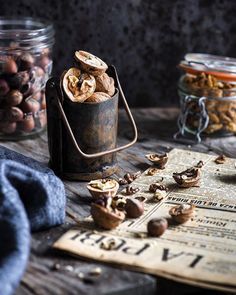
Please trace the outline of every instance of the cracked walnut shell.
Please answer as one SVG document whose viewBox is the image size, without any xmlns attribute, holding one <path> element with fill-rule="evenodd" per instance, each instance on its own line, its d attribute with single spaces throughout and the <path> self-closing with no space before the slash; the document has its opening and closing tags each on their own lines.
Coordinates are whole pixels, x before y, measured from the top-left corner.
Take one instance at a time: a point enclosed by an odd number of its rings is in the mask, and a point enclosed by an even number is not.
<svg viewBox="0 0 236 295">
<path fill-rule="evenodd" d="M 91 208 L 91 214 L 93 219 L 95 223 L 105 229 L 109 229 L 108 230 L 116 228 L 125 218 L 125 214 L 123 212 L 116 209 L 110 209 L 102 206 L 95 203 L 92 203 Z"/>
<path fill-rule="evenodd" d="M 92 54 L 88 52 L 79 50 L 81 51 L 75 51 L 75 58 L 79 65 L 82 70 L 92 75 L 97 76 L 102 75 L 108 68 L 107 64 L 99 58 Z"/>
<path fill-rule="evenodd" d="M 91 194 L 94 199 L 106 196 L 107 197 L 114 197 L 118 191 L 119 185 L 117 181 L 113 179 L 96 179 L 98 180 L 93 180 L 88 183 L 87 188 Z"/>
<path fill-rule="evenodd" d="M 184 203 L 173 207 L 169 210 L 169 214 L 170 214 L 174 221 L 180 224 L 187 222 L 189 219 L 193 217 L 195 209 L 195 206 L 191 204 L 187 203 Z"/>
<path fill-rule="evenodd" d="M 82 73 L 79 69 L 75 68 L 70 68 L 68 71 L 63 74 L 62 80 L 63 88 L 66 94 L 71 101 L 76 102 L 82 103 L 83 102 L 87 99 L 94 93 L 96 86 L 96 82 L 94 77 L 93 76 L 86 73 Z"/>
<path fill-rule="evenodd" d="M 156 166 L 160 169 L 164 169 L 166 164 L 168 160 L 168 154 L 166 153 L 161 155 L 159 154 L 148 154 L 147 153 L 146 158 L 150 161 Z"/>
<path fill-rule="evenodd" d="M 173 177 L 177 184 L 181 187 L 186 188 L 190 187 L 197 186 L 200 179 L 200 168 L 192 167 L 188 169 L 179 173 L 173 173 Z"/>
</svg>

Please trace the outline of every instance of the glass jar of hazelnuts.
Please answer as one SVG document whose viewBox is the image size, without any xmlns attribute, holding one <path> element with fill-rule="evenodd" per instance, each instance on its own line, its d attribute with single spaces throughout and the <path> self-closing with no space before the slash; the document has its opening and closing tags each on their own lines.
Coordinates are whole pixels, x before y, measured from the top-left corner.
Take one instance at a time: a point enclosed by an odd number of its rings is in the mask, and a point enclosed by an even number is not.
<svg viewBox="0 0 236 295">
<path fill-rule="evenodd" d="M 187 54 L 184 61 L 179 64 L 179 67 L 185 71 L 185 74 L 180 78 L 178 86 L 178 91 L 180 98 L 180 114 L 178 120 L 179 131 L 175 136 L 176 138 L 180 136 L 186 136 L 190 134 L 195 136 L 198 142 L 200 142 L 202 135 L 206 137 L 211 135 L 218 136 L 226 136 L 236 134 L 236 59 L 232 58 L 205 54 Z"/>
<path fill-rule="evenodd" d="M 52 70 L 52 49 L 54 42 L 54 30 L 52 25 L 41 21 L 28 18 L 15 19 L 0 17 L 0 140 L 18 140 L 38 134 L 44 130 L 46 125 L 46 112 L 45 89 L 45 85 Z"/>
</svg>

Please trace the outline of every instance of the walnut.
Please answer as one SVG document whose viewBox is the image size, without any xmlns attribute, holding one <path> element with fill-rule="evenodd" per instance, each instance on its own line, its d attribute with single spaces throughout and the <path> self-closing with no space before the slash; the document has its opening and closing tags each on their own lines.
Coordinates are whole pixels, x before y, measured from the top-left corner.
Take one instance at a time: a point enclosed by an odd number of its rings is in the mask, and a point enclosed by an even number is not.
<svg viewBox="0 0 236 295">
<path fill-rule="evenodd" d="M 147 154 L 146 157 L 150 161 L 158 167 L 156 168 L 163 169 L 164 169 L 166 164 L 168 160 L 168 154 L 166 153 L 161 155 L 159 154 Z"/>
<path fill-rule="evenodd" d="M 107 93 L 101 92 L 95 92 L 88 98 L 87 98 L 85 102 L 88 102 L 97 103 L 105 101 L 111 98 Z"/>
<path fill-rule="evenodd" d="M 186 188 L 196 186 L 198 185 L 200 178 L 200 169 L 195 167 L 192 167 L 180 173 L 173 173 L 173 177 L 176 182 L 178 185 L 178 186 Z"/>
<path fill-rule="evenodd" d="M 92 54 L 85 51 L 76 51 L 75 54 L 75 58 L 76 60 L 79 64 L 79 66 L 81 69 L 89 74 L 96 76 L 102 75 L 106 71 L 108 67 L 106 63 L 99 58 Z"/>
<path fill-rule="evenodd" d="M 79 69 L 75 68 L 70 68 L 67 72 L 63 73 L 62 78 L 63 89 L 70 100 L 74 102 L 83 102 L 94 93 L 96 86 L 96 82 L 94 77 L 93 76 L 86 73 L 82 73 Z"/>
<path fill-rule="evenodd" d="M 98 180 L 93 180 L 88 183 L 87 188 L 91 194 L 94 199 L 99 198 L 105 196 L 110 197 L 114 197 L 118 191 L 119 185 L 117 181 L 113 179 L 96 179 Z"/>
<path fill-rule="evenodd" d="M 108 74 L 104 73 L 101 75 L 96 77 L 96 92 L 104 92 L 111 96 L 113 96 L 115 92 L 114 80 L 113 78 L 108 76 Z"/>
<path fill-rule="evenodd" d="M 105 229 L 113 229 L 117 227 L 125 218 L 125 214 L 123 212 L 106 205 L 106 200 L 98 199 L 97 203 L 92 203 L 91 206 L 91 214 L 94 221 L 97 225 Z M 110 198 L 103 198 L 106 199 L 112 199 Z M 102 204 L 101 201 L 105 201 Z"/>
<path fill-rule="evenodd" d="M 193 217 L 194 213 L 195 206 L 191 204 L 187 203 L 185 203 L 172 207 L 169 211 L 169 213 L 175 222 L 180 223 L 180 224 L 183 223 L 187 222 L 189 219 Z"/>
</svg>

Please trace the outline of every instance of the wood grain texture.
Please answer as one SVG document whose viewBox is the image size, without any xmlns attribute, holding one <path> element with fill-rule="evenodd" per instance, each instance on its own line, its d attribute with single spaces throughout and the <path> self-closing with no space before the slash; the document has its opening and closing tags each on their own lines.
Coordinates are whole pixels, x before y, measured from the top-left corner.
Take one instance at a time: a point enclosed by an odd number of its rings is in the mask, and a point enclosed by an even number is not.
<svg viewBox="0 0 236 295">
<path fill-rule="evenodd" d="M 157 279 L 149 275 L 133 272 L 98 263 L 86 261 L 81 259 L 71 257 L 55 251 L 51 247 L 54 241 L 58 238 L 68 229 L 84 217 L 89 215 L 89 211 L 91 198 L 86 188 L 86 182 L 74 182 L 64 181 L 67 197 L 67 215 L 65 224 L 61 226 L 53 228 L 49 230 L 32 234 L 31 254 L 27 270 L 17 291 L 16 295 L 77 294 L 169 294 L 220 294 L 220 292 L 208 291 L 173 282 L 159 278 Z M 176 118 L 178 113 L 178 109 L 134 109 L 133 114 L 137 124 L 139 132 L 139 140 L 133 147 L 118 154 L 119 172 L 113 177 L 117 179 L 128 171 L 133 172 L 146 169 L 149 165 L 147 160 L 144 155 L 151 152 L 159 152 L 168 151 L 174 147 L 179 147 L 203 152 L 218 153 L 223 153 L 228 156 L 232 157 L 236 157 L 236 142 L 235 137 L 207 139 L 200 144 L 191 144 L 191 146 L 173 140 L 173 135 L 176 131 Z M 18 142 L 2 142 L 1 145 L 33 158 L 47 165 L 49 158 L 47 146 L 47 136 L 45 132 L 39 138 L 32 140 L 26 140 Z M 119 116 L 119 135 L 118 142 L 121 144 L 126 142 L 132 135 L 129 129 L 129 125 L 124 113 L 121 109 Z M 87 272 L 91 269 L 98 266 L 102 268 L 102 273 L 98 278 L 93 281 L 83 281 L 78 276 L 78 272 Z M 55 270 L 55 264 L 59 265 L 61 269 Z M 73 271 L 69 270 L 73 267 Z"/>
</svg>

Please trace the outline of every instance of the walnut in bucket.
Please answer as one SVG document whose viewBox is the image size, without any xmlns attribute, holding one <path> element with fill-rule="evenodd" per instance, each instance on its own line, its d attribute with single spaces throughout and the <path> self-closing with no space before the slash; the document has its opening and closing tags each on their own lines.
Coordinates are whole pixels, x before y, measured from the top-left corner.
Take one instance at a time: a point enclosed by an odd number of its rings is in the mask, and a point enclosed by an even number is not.
<svg viewBox="0 0 236 295">
<path fill-rule="evenodd" d="M 64 91 L 70 100 L 74 102 L 83 102 L 88 98 L 94 93 L 96 87 L 96 83 L 95 78 L 91 75 L 87 73 L 82 73 L 79 69 L 75 68 L 70 68 L 67 72 L 63 73 L 62 79 L 62 83 Z"/>
<path fill-rule="evenodd" d="M 87 98 L 85 102 L 88 102 L 97 103 L 105 101 L 111 98 L 107 93 L 101 92 L 95 92 L 88 98 Z"/>
<path fill-rule="evenodd" d="M 79 50 L 81 51 L 75 51 L 75 58 L 78 63 L 79 63 L 79 67 L 84 71 L 90 74 L 95 76 L 99 76 L 103 74 L 107 69 L 108 67 L 106 63 L 99 58 L 92 54 L 88 52 Z"/>
<path fill-rule="evenodd" d="M 200 168 L 192 167 L 190 168 L 185 170 L 179 173 L 173 173 L 173 177 L 174 179 L 178 185 L 179 186 L 185 188 L 196 186 L 198 185 L 200 178 Z"/>
<path fill-rule="evenodd" d="M 106 93 L 110 96 L 113 96 L 115 92 L 114 80 L 111 76 L 110 78 L 106 73 L 104 73 L 101 75 L 96 77 L 96 92 L 102 92 Z"/>
<path fill-rule="evenodd" d="M 93 180 L 88 183 L 87 188 L 91 194 L 93 198 L 97 198 L 105 196 L 110 197 L 114 197 L 118 191 L 119 185 L 117 181 L 113 179 L 96 179 L 98 180 Z"/>
<path fill-rule="evenodd" d="M 166 164 L 168 160 L 168 154 L 166 153 L 164 154 L 147 154 L 146 157 L 147 159 L 157 166 L 157 168 L 162 169 L 164 169 Z"/>
<path fill-rule="evenodd" d="M 110 197 L 104 197 L 99 199 L 98 199 L 93 203 L 91 205 L 91 214 L 93 219 L 95 223 L 96 224 L 101 227 L 108 230 L 116 228 L 125 218 L 125 214 L 122 211 L 112 208 L 111 203 L 112 205 L 112 198 Z"/>
</svg>

